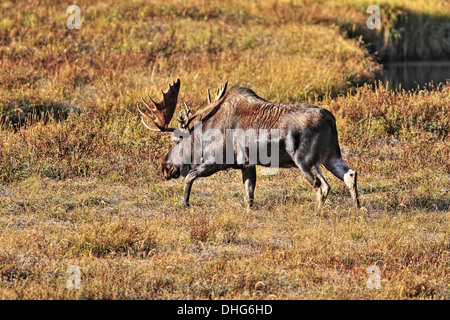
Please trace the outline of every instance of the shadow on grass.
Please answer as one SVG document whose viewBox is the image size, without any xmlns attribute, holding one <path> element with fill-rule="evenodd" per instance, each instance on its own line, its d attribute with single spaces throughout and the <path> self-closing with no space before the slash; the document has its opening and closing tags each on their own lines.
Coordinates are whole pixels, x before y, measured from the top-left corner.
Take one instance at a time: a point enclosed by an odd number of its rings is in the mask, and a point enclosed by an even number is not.
<svg viewBox="0 0 450 320">
<path fill-rule="evenodd" d="M 63 101 L 52 101 L 35 103 L 25 100 L 19 101 L 12 101 L 6 108 L 0 109 L 0 126 L 2 127 L 18 129 L 24 125 L 29 124 L 34 124 L 41 121 L 46 124 L 51 118 L 60 121 L 65 120 L 72 111 L 80 115 L 81 110 L 80 107 L 74 106 L 67 102 Z"/>
<path fill-rule="evenodd" d="M 341 28 L 349 37 L 354 38 L 362 37 L 366 46 L 371 54 L 375 54 L 380 61 L 428 60 L 438 60 L 447 59 L 450 55 L 450 20 L 448 17 L 415 12 L 398 6 L 387 4 L 380 5 L 382 22 L 380 30 L 370 30 L 366 25 L 356 24 L 352 21 L 336 21 Z"/>
</svg>

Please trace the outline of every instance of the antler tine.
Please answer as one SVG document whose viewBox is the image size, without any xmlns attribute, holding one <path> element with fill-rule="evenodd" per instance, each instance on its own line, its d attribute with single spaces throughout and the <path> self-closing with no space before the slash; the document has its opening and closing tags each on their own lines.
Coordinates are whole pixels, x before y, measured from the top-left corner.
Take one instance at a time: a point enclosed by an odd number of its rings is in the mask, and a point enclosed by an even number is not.
<svg viewBox="0 0 450 320">
<path fill-rule="evenodd" d="M 149 95 L 148 93 L 147 95 L 148 99 L 154 104 L 155 107 L 157 104 Z"/>
<path fill-rule="evenodd" d="M 141 100 L 150 112 L 154 112 L 158 109 L 156 109 L 154 101 L 147 95 L 148 98 L 152 101 L 153 105 L 153 107 L 152 107 L 149 105 L 148 104 L 143 98 L 144 97 L 140 97 L 141 99 Z"/>
<path fill-rule="evenodd" d="M 150 98 L 148 94 L 147 95 L 147 96 L 153 104 L 153 107 L 151 106 L 141 97 L 141 100 L 150 112 L 154 113 L 157 118 L 156 120 L 155 120 L 140 110 L 139 106 L 138 105 L 139 112 L 154 123 L 160 131 L 165 131 L 163 130 L 164 126 L 164 119 L 157 108 L 157 104 Z M 153 128 L 152 131 L 158 131 L 157 129 Z"/>
<path fill-rule="evenodd" d="M 227 88 L 228 81 L 227 81 L 219 88 L 218 89 L 216 93 L 215 101 L 219 100 L 220 99 L 224 96 L 225 93 Z"/>
<path fill-rule="evenodd" d="M 158 125 L 151 117 L 146 114 L 139 108 L 139 104 L 137 103 L 136 105 L 138 110 L 141 114 L 144 117 L 148 119 L 154 123 L 158 128 L 151 128 L 144 120 L 144 118 L 141 118 L 141 120 L 144 126 L 148 129 L 152 131 L 161 131 L 161 130 Z"/>
<path fill-rule="evenodd" d="M 152 131 L 161 132 L 161 130 L 159 129 L 150 127 L 144 120 L 145 119 L 141 118 L 141 121 L 144 126 L 148 129 Z"/>
<path fill-rule="evenodd" d="M 192 112 L 189 108 L 185 100 L 183 98 L 183 101 L 187 114 L 190 115 L 192 114 Z"/>
<path fill-rule="evenodd" d="M 152 120 L 153 122 L 153 119 L 142 111 L 139 106 L 139 103 L 136 103 L 137 108 L 140 113 L 143 117 L 147 117 L 145 118 Z"/>
<path fill-rule="evenodd" d="M 162 89 L 160 90 L 164 97 L 165 96 L 171 91 L 172 87 L 174 87 L 177 83 L 178 81 L 179 83 L 179 78 L 176 83 L 175 80 L 171 85 L 169 82 L 169 88 L 167 92 L 165 94 L 164 91 Z"/>
</svg>

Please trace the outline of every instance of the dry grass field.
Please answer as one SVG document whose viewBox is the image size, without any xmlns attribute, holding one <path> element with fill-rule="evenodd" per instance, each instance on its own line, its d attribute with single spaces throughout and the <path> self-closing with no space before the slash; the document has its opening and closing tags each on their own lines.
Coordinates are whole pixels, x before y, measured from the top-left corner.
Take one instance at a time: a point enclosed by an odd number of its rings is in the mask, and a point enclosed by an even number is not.
<svg viewBox="0 0 450 320">
<path fill-rule="evenodd" d="M 382 67 L 371 54 L 376 51 L 387 59 L 426 56 L 429 48 L 446 55 L 450 41 L 443 31 L 450 16 L 448 1 L 379 1 L 390 15 L 391 28 L 371 33 L 364 31 L 367 3 L 355 1 L 215 1 L 139 0 L 123 1 L 0 1 L 0 299 L 450 299 L 450 83 L 426 90 L 393 92 L 380 83 L 372 86 Z M 359 188 L 362 208 L 354 212 L 346 186 L 328 172 L 323 172 L 332 189 L 321 213 L 314 211 L 315 194 L 298 169 L 285 169 L 273 176 L 258 175 L 254 210 L 245 210 L 241 172 L 229 170 L 195 182 L 190 208 L 181 207 L 183 180 L 163 182 L 159 172 L 160 163 L 172 145 L 168 134 L 151 133 L 141 125 L 135 104 L 144 93 L 157 98 L 177 76 L 182 80 L 180 95 L 195 111 L 206 104 L 206 87 L 214 90 L 227 79 L 230 86 L 247 86 L 262 97 L 275 102 L 309 102 L 322 105 L 335 114 L 344 161 L 359 172 Z M 424 22 L 414 32 L 436 31 L 429 37 L 414 36 L 415 42 L 394 42 L 400 22 L 411 11 Z M 67 7 L 76 3 L 81 9 L 81 30 L 66 29 Z M 68 266 L 79 266 L 81 273 L 81 289 L 67 289 Z M 367 267 L 379 266 L 381 289 L 369 288 Z M 436 35 L 443 41 L 430 43 Z"/>
</svg>

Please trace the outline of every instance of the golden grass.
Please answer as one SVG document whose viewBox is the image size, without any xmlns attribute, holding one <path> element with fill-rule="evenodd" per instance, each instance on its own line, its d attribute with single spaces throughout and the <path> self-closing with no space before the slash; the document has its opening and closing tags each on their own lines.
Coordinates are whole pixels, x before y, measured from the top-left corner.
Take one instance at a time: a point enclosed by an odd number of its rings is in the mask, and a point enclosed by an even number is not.
<svg viewBox="0 0 450 320">
<path fill-rule="evenodd" d="M 96 180 L 55 181 L 47 178 L 34 177 L 2 189 L 9 194 L 2 197 L 2 253 L 2 298 L 37 299 L 43 298 L 188 299 L 272 299 L 361 299 L 448 298 L 448 177 L 425 170 L 421 173 L 409 173 L 402 177 L 388 179 L 381 175 L 361 175 L 362 197 L 365 209 L 355 214 L 350 208 L 348 196 L 342 186 L 330 178 L 333 192 L 321 216 L 314 213 L 313 194 L 298 172 L 287 171 L 274 178 L 262 178 L 257 189 L 257 209 L 247 213 L 240 198 L 241 190 L 238 172 L 225 173 L 198 182 L 194 191 L 194 205 L 190 210 L 177 206 L 182 187 L 180 182 L 133 186 Z M 78 265 L 82 272 L 82 290 L 69 290 L 65 288 L 67 277 L 66 270 L 69 265 Z M 381 268 L 382 289 L 368 290 L 366 268 L 374 264 Z"/>
<path fill-rule="evenodd" d="M 375 80 L 379 67 L 358 39 L 348 39 L 336 18 L 359 20 L 362 16 L 357 2 L 295 2 L 182 1 L 173 0 L 148 2 L 80 1 L 83 25 L 78 32 L 65 29 L 67 3 L 60 1 L 1 2 L 0 32 L 0 242 L 0 299 L 441 299 L 449 299 L 449 175 L 450 85 L 427 91 L 392 93 L 379 84 L 376 90 L 356 85 Z M 298 169 L 282 170 L 275 176 L 258 176 L 255 211 L 245 211 L 240 173 L 236 171 L 223 172 L 194 183 L 191 208 L 181 207 L 182 181 L 161 182 L 158 166 L 171 145 L 169 137 L 144 130 L 134 106 L 140 95 L 148 92 L 156 98 L 176 76 L 182 79 L 181 95 L 195 109 L 204 106 L 206 87 L 213 89 L 228 78 L 230 85 L 248 86 L 267 99 L 286 102 L 310 101 L 322 105 L 335 113 L 344 160 L 359 172 L 362 209 L 353 213 L 347 189 L 326 171 L 324 175 L 333 189 L 320 215 L 314 211 L 315 196 Z M 69 265 L 81 267 L 81 290 L 66 289 Z M 381 290 L 367 288 L 368 266 L 381 267 Z M 394 4 L 435 15 L 432 4 L 414 1 Z"/>
</svg>

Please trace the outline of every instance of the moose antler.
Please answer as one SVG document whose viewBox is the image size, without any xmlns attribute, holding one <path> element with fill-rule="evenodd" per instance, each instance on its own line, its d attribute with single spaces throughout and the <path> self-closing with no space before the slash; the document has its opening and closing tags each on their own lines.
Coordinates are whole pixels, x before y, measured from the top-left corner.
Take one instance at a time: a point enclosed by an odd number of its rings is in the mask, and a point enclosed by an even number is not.
<svg viewBox="0 0 450 320">
<path fill-rule="evenodd" d="M 221 87 L 217 89 L 216 95 L 214 101 L 216 101 L 222 98 L 224 95 L 225 94 L 228 82 L 227 80 Z M 207 96 L 208 104 L 212 103 L 211 102 L 211 100 L 209 88 L 207 90 Z"/>
<path fill-rule="evenodd" d="M 226 91 L 228 82 L 227 80 L 221 87 L 217 89 L 215 100 L 216 101 L 222 98 L 224 95 Z"/>
<path fill-rule="evenodd" d="M 141 97 L 142 101 L 149 111 L 155 115 L 155 119 L 154 119 L 142 111 L 139 107 L 139 103 L 137 103 L 137 107 L 142 116 L 143 116 L 142 121 L 143 125 L 148 129 L 154 131 L 158 131 L 162 132 L 167 131 L 171 132 L 177 129 L 168 127 L 168 126 L 173 116 L 177 103 L 180 86 L 180 79 L 176 79 L 178 80 L 172 85 L 169 84 L 169 89 L 165 94 L 162 90 L 163 98 L 160 102 L 155 102 L 151 97 L 147 95 L 153 105 L 151 106 Z M 152 122 L 157 128 L 150 127 L 144 120 L 144 117 Z"/>
</svg>

